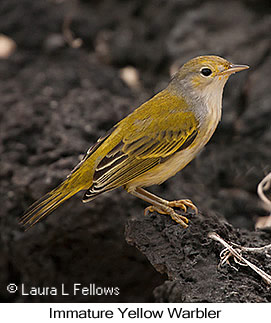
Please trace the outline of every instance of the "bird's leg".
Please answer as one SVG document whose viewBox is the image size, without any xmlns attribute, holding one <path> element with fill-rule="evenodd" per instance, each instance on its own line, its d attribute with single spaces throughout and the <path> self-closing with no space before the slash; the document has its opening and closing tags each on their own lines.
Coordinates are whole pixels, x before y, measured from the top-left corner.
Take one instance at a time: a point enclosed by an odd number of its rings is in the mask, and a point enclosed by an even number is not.
<svg viewBox="0 0 271 323">
<path fill-rule="evenodd" d="M 194 210 L 197 215 L 198 211 L 197 207 L 193 204 L 191 200 L 187 199 L 178 200 L 168 201 L 157 196 L 147 191 L 142 188 L 136 188 L 136 192 L 137 191 L 160 203 L 170 207 L 174 207 L 183 209 L 185 213 L 187 211 L 187 207 L 189 207 Z"/>
<path fill-rule="evenodd" d="M 151 204 L 151 206 L 147 207 L 145 210 L 145 215 L 147 211 L 151 212 L 156 211 L 161 214 L 166 214 L 170 215 L 173 220 L 180 224 L 185 228 L 187 227 L 188 219 L 184 216 L 178 214 L 174 211 L 173 207 L 177 207 L 182 209 L 186 212 L 187 211 L 187 207 L 191 207 L 193 209 L 197 212 L 197 207 L 189 200 L 168 201 L 161 198 L 141 188 L 137 188 L 134 190 L 128 192 L 135 196 Z"/>
</svg>

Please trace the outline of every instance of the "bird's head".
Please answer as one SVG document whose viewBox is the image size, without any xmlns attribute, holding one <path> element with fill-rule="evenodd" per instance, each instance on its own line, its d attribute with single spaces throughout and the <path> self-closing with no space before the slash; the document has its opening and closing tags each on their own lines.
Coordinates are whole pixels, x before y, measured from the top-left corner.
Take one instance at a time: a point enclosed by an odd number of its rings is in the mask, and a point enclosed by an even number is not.
<svg viewBox="0 0 271 323">
<path fill-rule="evenodd" d="M 211 93 L 220 94 L 222 95 L 223 88 L 226 82 L 230 75 L 243 70 L 244 70 L 250 67 L 246 65 L 239 65 L 233 64 L 223 58 L 216 56 L 200 56 L 190 60 L 181 67 L 175 75 L 173 79 L 175 84 L 179 84 L 181 86 L 182 92 L 186 92 L 194 93 L 196 96 L 201 97 L 208 95 L 208 97 Z M 181 93 L 186 94 L 188 93 Z"/>
</svg>

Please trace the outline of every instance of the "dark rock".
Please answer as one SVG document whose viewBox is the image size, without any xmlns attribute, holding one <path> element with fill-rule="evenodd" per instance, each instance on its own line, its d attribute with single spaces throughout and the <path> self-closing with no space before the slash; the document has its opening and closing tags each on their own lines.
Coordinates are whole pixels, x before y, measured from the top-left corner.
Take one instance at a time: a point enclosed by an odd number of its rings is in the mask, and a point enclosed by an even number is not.
<svg viewBox="0 0 271 323">
<path fill-rule="evenodd" d="M 269 286 L 254 272 L 246 267 L 239 267 L 238 271 L 229 266 L 218 269 L 219 253 L 224 247 L 207 237 L 209 232 L 215 232 L 226 240 L 242 245 L 245 241 L 246 246 L 261 244 L 269 244 L 270 238 L 270 233 L 240 231 L 235 229 L 224 220 L 214 215 L 190 215 L 191 220 L 188 228 L 184 229 L 166 216 L 153 214 L 149 217 L 140 217 L 129 219 L 126 229 L 126 239 L 128 243 L 138 248 L 148 259 L 157 271 L 167 275 L 169 280 L 155 289 L 154 294 L 157 302 L 163 302 L 270 302 Z M 255 256 L 250 255 L 250 260 L 269 273 L 271 268 L 268 257 L 261 255 Z M 238 267 L 234 262 L 233 266 Z"/>
</svg>

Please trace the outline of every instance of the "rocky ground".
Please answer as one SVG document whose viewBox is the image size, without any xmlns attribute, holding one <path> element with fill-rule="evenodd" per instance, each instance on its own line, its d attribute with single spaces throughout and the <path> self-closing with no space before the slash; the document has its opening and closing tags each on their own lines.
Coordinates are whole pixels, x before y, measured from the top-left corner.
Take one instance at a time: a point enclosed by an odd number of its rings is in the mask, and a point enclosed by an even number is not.
<svg viewBox="0 0 271 323">
<path fill-rule="evenodd" d="M 271 13 L 269 1 L 249 0 L 235 1 L 169 0 L 131 1 L 117 0 L 95 1 L 65 1 L 1 0 L 0 5 L 0 32 L 15 41 L 17 47 L 12 54 L 0 60 L 0 151 L 1 155 L 0 182 L 0 263 L 1 279 L 0 298 L 2 302 L 76 301 L 81 302 L 177 302 L 270 302 L 270 290 L 260 277 L 247 268 L 234 265 L 238 271 L 229 266 L 218 269 L 219 256 L 222 246 L 208 238 L 208 233 L 213 230 L 227 240 L 246 246 L 260 246 L 270 243 L 271 231 L 254 229 L 257 218 L 268 214 L 261 206 L 256 192 L 258 183 L 270 170 L 271 141 L 270 42 Z M 109 193 L 86 205 L 80 203 L 81 193 L 70 200 L 44 221 L 25 233 L 18 223 L 18 218 L 30 204 L 61 182 L 90 146 L 119 120 L 167 84 L 171 72 L 188 59 L 201 54 L 217 54 L 237 63 L 250 65 L 252 69 L 232 77 L 225 88 L 222 121 L 210 142 L 197 158 L 183 171 L 159 187 L 152 187 L 152 191 L 168 199 L 191 198 L 202 212 L 197 216 L 191 214 L 189 228 L 184 230 L 169 218 L 154 214 L 144 218 L 143 210 L 146 205 L 120 189 Z M 71 295 L 30 296 L 7 292 L 6 287 L 10 283 L 27 286 L 66 286 Z M 73 284 L 119 287 L 119 296 L 73 295 Z M 264 255 L 248 255 L 248 259 L 267 272 L 271 273 L 269 258 Z"/>
</svg>

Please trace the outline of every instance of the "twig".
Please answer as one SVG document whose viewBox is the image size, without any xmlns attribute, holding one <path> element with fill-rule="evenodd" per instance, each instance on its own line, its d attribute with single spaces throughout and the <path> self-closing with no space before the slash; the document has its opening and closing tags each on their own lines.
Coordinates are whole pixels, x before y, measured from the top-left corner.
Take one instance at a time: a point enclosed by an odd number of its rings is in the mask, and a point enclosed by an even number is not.
<svg viewBox="0 0 271 323">
<path fill-rule="evenodd" d="M 271 250 L 271 244 L 266 245 L 262 247 L 244 247 L 236 244 L 234 243 L 230 243 L 234 246 L 242 250 L 243 251 L 251 252 L 256 253 L 266 253 L 267 251 Z"/>
<path fill-rule="evenodd" d="M 232 255 L 234 258 L 235 262 L 239 264 L 244 266 L 248 266 L 253 270 L 259 275 L 260 275 L 265 282 L 270 285 L 271 285 L 271 276 L 266 273 L 255 265 L 250 262 L 244 258 L 241 254 L 223 239 L 216 233 L 211 231 L 208 235 L 208 237 L 212 239 L 221 243 L 225 248 L 221 253 L 220 255 L 222 258 L 221 265 L 225 264 L 226 261 L 228 264 L 228 260 Z M 237 247 L 240 248 L 240 246 Z M 267 247 L 266 245 L 265 248 Z"/>
</svg>

